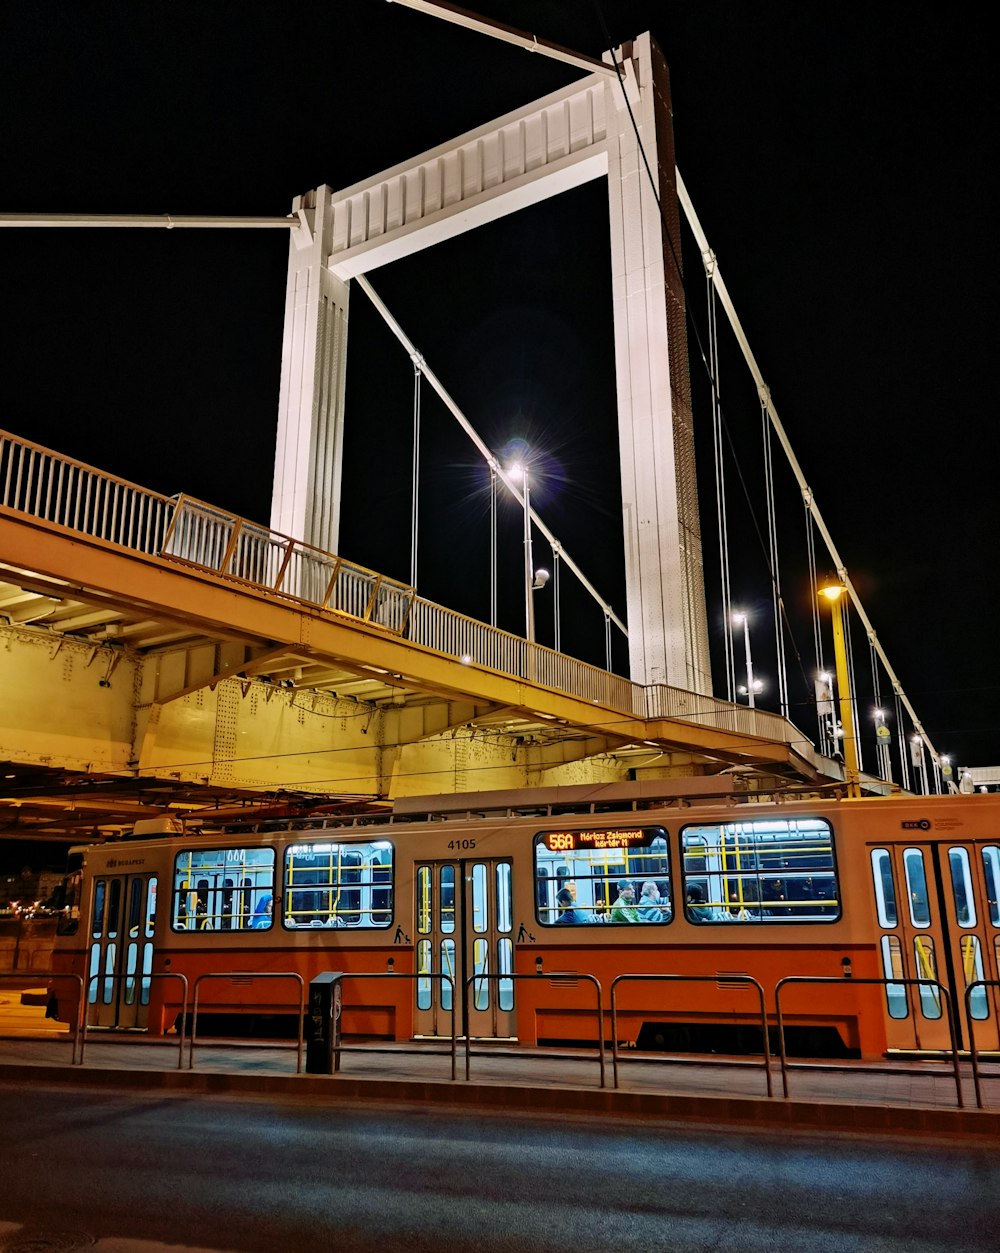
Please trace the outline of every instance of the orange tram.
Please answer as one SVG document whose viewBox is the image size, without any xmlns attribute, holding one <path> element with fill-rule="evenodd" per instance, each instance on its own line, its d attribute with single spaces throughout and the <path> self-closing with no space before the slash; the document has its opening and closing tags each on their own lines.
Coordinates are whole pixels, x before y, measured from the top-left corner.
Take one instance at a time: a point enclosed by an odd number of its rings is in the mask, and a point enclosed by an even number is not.
<svg viewBox="0 0 1000 1253">
<path fill-rule="evenodd" d="M 71 852 L 52 969 L 83 977 L 89 1027 L 166 1034 L 182 1026 L 182 982 L 217 973 L 199 984 L 198 1034 L 290 1035 L 298 1031 L 298 984 L 263 974 L 296 971 L 306 984 L 322 972 L 342 972 L 342 1037 L 405 1041 L 458 1036 L 539 1046 L 597 1046 L 597 978 L 607 1041 L 611 1041 L 610 987 L 619 975 L 681 975 L 681 980 L 625 980 L 617 989 L 615 1023 L 619 1045 L 675 1052 L 758 1053 L 763 1049 L 759 995 L 746 975 L 763 986 L 769 1033 L 775 1029 L 775 984 L 792 975 L 832 980 L 784 986 L 779 999 L 789 1055 L 875 1059 L 894 1052 L 937 1052 L 950 1048 L 949 1001 L 958 1048 L 998 1049 L 1000 931 L 1000 795 L 752 800 L 738 796 L 683 800 L 649 795 L 649 783 L 421 799 L 377 816 L 299 819 L 211 833 L 140 834 Z M 55 979 L 49 1013 L 72 1022 L 79 1009 L 76 981 Z"/>
</svg>

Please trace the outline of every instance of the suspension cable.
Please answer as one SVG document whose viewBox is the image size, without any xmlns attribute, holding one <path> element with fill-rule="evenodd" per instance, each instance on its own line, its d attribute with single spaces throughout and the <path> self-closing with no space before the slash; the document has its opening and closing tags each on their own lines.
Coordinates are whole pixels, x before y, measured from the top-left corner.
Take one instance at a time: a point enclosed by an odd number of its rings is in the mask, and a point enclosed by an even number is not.
<svg viewBox="0 0 1000 1253">
<path fill-rule="evenodd" d="M 897 725 L 897 733 L 901 771 L 901 782 L 903 789 L 907 791 L 911 791 L 908 750 L 908 739 L 904 732 L 903 716 L 899 694 L 897 690 L 894 694 L 894 701 Z"/>
<path fill-rule="evenodd" d="M 828 755 L 833 751 L 825 719 L 826 714 L 820 703 L 819 682 L 827 683 L 825 679 L 820 678 L 828 673 L 825 661 L 820 615 L 814 527 L 812 515 L 808 507 L 808 503 L 804 502 L 805 506 L 804 518 L 805 522 L 806 542 L 815 667 L 813 690 L 816 703 L 816 710 L 820 749 L 824 755 Z"/>
<path fill-rule="evenodd" d="M 714 255 L 706 260 L 706 303 L 708 323 L 709 375 L 710 382 L 717 518 L 720 564 L 721 593 L 725 657 L 727 700 L 735 702 L 735 663 L 733 637 L 732 608 L 725 484 L 725 468 L 720 389 L 715 290 L 708 269 L 714 262 Z"/>
<path fill-rule="evenodd" d="M 770 424 L 767 419 L 766 398 L 761 396 L 761 410 L 766 504 L 769 548 L 769 560 L 772 589 L 772 602 L 776 647 L 776 662 L 778 674 L 778 691 L 780 712 L 787 720 L 789 713 L 789 708 L 785 648 L 783 602 L 781 591 L 776 506 Z"/>
<path fill-rule="evenodd" d="M 854 653 L 850 617 L 845 613 L 844 618 L 844 630 L 850 688 L 850 701 L 855 749 L 859 770 L 863 767 L 861 738 L 857 699 L 857 686 L 855 672 Z"/>
<path fill-rule="evenodd" d="M 421 356 L 421 366 L 423 375 L 479 451 L 488 464 L 517 502 L 524 508 L 524 497 L 518 483 L 509 476 L 495 455 L 484 442 L 467 417 L 447 391 L 425 360 Z M 365 275 L 360 273 L 352 279 L 361 287 L 389 328 L 410 356 L 419 355 L 417 349 L 378 295 Z M 623 635 L 628 636 L 627 627 L 606 599 L 600 594 L 563 547 L 563 560 L 591 596 L 601 607 L 609 623 L 613 621 Z M 561 543 L 531 505 L 529 516 L 551 545 Z"/>
<path fill-rule="evenodd" d="M 490 622 L 493 627 L 497 627 L 497 579 L 498 575 L 497 554 L 497 475 L 495 466 L 490 464 L 490 596 Z"/>
<path fill-rule="evenodd" d="M 412 357 L 414 372 L 413 411 L 413 448 L 412 471 L 411 528 L 411 566 L 410 585 L 415 589 L 417 585 L 419 502 L 419 460 L 420 442 L 422 358 L 417 353 Z"/>
<path fill-rule="evenodd" d="M 560 557 L 561 549 L 557 544 L 552 547 L 553 561 L 553 598 L 554 620 L 554 648 L 556 652 L 561 652 L 561 618 L 560 595 Z"/>
</svg>

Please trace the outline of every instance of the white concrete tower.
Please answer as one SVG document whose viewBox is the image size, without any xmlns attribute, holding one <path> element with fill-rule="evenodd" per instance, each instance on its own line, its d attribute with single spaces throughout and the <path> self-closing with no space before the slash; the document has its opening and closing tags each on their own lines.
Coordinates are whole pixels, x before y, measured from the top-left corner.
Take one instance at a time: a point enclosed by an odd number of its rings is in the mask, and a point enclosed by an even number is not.
<svg viewBox="0 0 1000 1253">
<path fill-rule="evenodd" d="M 663 55 L 647 33 L 622 49 L 625 86 L 649 165 L 658 181 L 663 226 L 619 81 L 597 73 L 341 192 L 322 187 L 294 203 L 307 230 L 295 232 L 290 253 L 272 527 L 332 552 L 338 541 L 349 278 L 595 178 L 608 179 L 631 679 L 641 684 L 665 684 L 708 694 L 711 686 L 688 369 L 668 73 Z"/>
<path fill-rule="evenodd" d="M 647 33 L 621 51 L 635 68 L 639 91 L 630 113 L 620 106 L 608 114 L 617 124 L 608 136 L 608 170 L 619 431 L 631 678 L 643 684 L 663 683 L 710 695 L 712 691 L 695 460 L 670 91 L 667 64 L 660 49 Z M 655 195 L 646 165 L 657 183 Z"/>
<path fill-rule="evenodd" d="M 349 285 L 329 270 L 332 214 L 330 188 L 321 187 L 296 200 L 292 206 L 302 225 L 291 233 L 279 399 L 279 413 L 271 517 L 271 528 L 334 553 L 338 551 L 344 421 Z"/>
</svg>

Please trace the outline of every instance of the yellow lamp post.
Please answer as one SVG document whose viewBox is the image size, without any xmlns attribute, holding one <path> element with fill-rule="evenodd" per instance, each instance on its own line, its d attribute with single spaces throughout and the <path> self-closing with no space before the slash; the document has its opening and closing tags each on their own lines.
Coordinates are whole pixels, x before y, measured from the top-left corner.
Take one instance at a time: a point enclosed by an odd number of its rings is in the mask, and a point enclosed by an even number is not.
<svg viewBox="0 0 1000 1253">
<path fill-rule="evenodd" d="M 829 582 L 818 590 L 831 603 L 835 662 L 838 692 L 837 697 L 843 734 L 843 745 L 845 773 L 849 796 L 856 797 L 861 795 L 857 746 L 854 729 L 851 691 L 846 651 L 843 595 L 846 590 L 840 582 Z"/>
</svg>

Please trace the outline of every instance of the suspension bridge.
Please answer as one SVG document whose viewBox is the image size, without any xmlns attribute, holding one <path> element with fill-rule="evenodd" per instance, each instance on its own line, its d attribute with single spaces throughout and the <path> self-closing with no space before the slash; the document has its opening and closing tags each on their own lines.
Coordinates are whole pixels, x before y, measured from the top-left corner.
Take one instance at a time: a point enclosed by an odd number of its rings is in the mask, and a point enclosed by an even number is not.
<svg viewBox="0 0 1000 1253">
<path fill-rule="evenodd" d="M 381 806 L 403 797 L 561 785 L 608 786 L 622 780 L 674 780 L 678 796 L 818 788 L 942 790 L 950 784 L 950 763 L 937 752 L 891 665 L 797 459 L 674 159 L 666 64 L 648 34 L 597 61 L 506 31 L 580 70 L 579 81 L 348 188 L 321 187 L 296 199 L 288 217 L 249 218 L 1 214 L 7 228 L 267 229 L 289 234 L 289 261 L 274 490 L 268 526 L 186 495 L 166 496 L 11 433 L 0 433 L 0 631 L 5 713 L 0 718 L 0 832 L 25 838 L 66 840 L 120 831 L 145 818 L 170 815 L 209 824 L 234 817 Z M 531 460 L 515 467 L 489 446 L 378 292 L 378 267 L 597 178 L 606 180 L 609 198 L 627 605 L 620 614 L 531 501 Z M 414 367 L 410 581 L 365 568 L 339 551 L 350 289 L 364 291 Z M 491 491 L 490 622 L 435 603 L 417 593 L 421 398 L 428 387 L 461 426 L 487 467 Z M 725 440 L 716 374 L 722 334 L 734 336 L 760 400 L 768 481 L 766 530 L 776 651 L 773 710 L 757 701 L 748 621 L 730 593 Z M 789 699 L 773 460 L 787 461 L 806 513 L 816 688 L 810 708 Z M 687 297 L 677 258 L 682 225 L 703 261 L 708 299 L 710 414 L 694 416 L 688 372 Z M 524 634 L 500 628 L 497 611 L 497 506 L 504 495 L 523 515 Z M 716 500 L 720 604 L 708 611 L 693 431 L 695 421 L 712 423 Z M 560 585 L 573 578 L 584 591 L 605 639 L 604 668 L 561 651 Z M 827 660 L 818 571 L 827 566 L 844 592 L 840 653 Z M 872 724 L 857 706 L 852 621 L 868 648 L 874 689 L 888 709 Z M 552 558 L 553 648 L 536 639 L 533 607 Z M 709 617 L 723 621 L 722 674 L 712 674 Z M 613 673 L 612 638 L 628 639 L 628 675 Z"/>
</svg>

